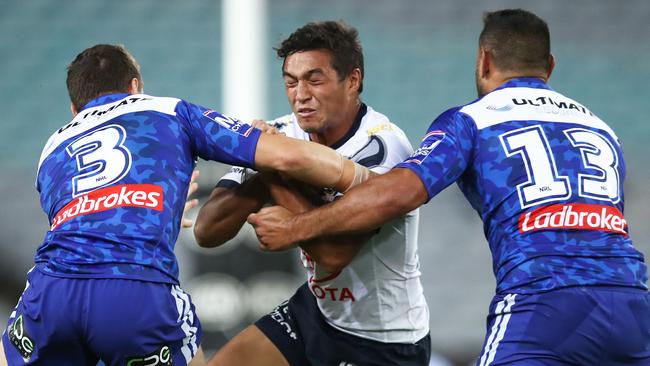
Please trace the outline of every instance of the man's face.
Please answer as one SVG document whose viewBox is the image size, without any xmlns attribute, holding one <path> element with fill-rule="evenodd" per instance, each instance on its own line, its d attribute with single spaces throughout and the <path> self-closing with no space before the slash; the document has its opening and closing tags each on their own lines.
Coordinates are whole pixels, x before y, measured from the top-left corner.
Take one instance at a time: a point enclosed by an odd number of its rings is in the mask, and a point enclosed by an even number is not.
<svg viewBox="0 0 650 366">
<path fill-rule="evenodd" d="M 348 77 L 339 82 L 339 75 L 331 65 L 331 57 L 329 51 L 323 50 L 311 50 L 302 52 L 297 52 L 286 57 L 283 68 L 283 75 L 286 94 L 292 110 L 297 117 L 300 127 L 308 133 L 321 133 L 340 124 L 349 108 L 356 107 L 357 93 L 350 89 Z"/>
</svg>

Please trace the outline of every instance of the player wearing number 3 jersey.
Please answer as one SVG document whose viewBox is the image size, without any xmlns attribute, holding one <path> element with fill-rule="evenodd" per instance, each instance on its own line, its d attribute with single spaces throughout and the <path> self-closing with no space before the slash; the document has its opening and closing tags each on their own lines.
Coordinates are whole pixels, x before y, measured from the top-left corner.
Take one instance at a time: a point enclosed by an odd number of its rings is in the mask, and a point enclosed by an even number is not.
<svg viewBox="0 0 650 366">
<path fill-rule="evenodd" d="M 95 365 L 100 358 L 106 365 L 194 365 L 205 363 L 200 349 L 201 327 L 190 298 L 179 286 L 177 262 L 173 250 L 178 234 L 193 167 L 197 157 L 263 170 L 273 169 L 318 185 L 333 184 L 343 191 L 354 181 L 354 172 L 360 168 L 326 147 L 281 136 L 261 135 L 259 130 L 212 110 L 175 98 L 155 97 L 143 94 L 139 66 L 122 46 L 98 45 L 84 51 L 69 65 L 67 82 L 72 102 L 73 120 L 53 133 L 46 145 L 40 159 L 36 183 L 42 206 L 50 221 L 50 228 L 36 254 L 35 267 L 28 275 L 27 286 L 3 333 L 2 348 L 10 365 L 35 364 L 58 365 Z"/>
<path fill-rule="evenodd" d="M 335 203 L 299 216 L 285 215 L 283 219 L 269 219 L 269 210 L 279 216 L 281 209 L 271 208 L 249 218 L 265 246 L 283 246 L 281 234 L 300 241 L 325 233 L 329 235 L 373 228 L 428 201 L 455 181 L 482 219 L 492 255 L 497 287 L 489 312 L 486 338 L 477 365 L 650 365 L 650 299 L 646 285 L 647 271 L 643 256 L 633 246 L 623 214 L 623 187 L 625 164 L 620 144 L 612 129 L 583 105 L 551 89 L 546 82 L 554 66 L 546 22 L 524 10 L 504 10 L 486 14 L 480 39 L 476 74 L 479 99 L 469 104 L 443 112 L 431 125 L 420 146 L 413 155 L 390 172 L 374 178 L 350 191 Z"/>
</svg>

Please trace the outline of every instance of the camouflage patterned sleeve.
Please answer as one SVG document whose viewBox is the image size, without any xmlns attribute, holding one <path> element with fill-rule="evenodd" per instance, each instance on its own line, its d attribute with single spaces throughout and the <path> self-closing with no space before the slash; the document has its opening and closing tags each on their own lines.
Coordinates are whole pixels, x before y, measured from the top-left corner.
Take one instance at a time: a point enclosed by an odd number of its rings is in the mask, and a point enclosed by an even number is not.
<svg viewBox="0 0 650 366">
<path fill-rule="evenodd" d="M 175 109 L 181 121 L 186 123 L 186 130 L 190 140 L 190 144 L 195 155 L 207 160 L 213 160 L 228 164 L 246 167 L 253 167 L 255 162 L 255 152 L 261 131 L 234 118 L 226 116 L 216 111 L 183 101 L 181 101 Z"/>
<path fill-rule="evenodd" d="M 475 127 L 467 121 L 468 117 L 458 112 L 458 108 L 454 108 L 443 113 L 432 122 L 418 149 L 409 157 L 395 167 L 410 169 L 416 173 L 422 181 L 428 192 L 428 200 L 432 199 L 435 195 L 454 182 L 462 175 L 472 158 Z"/>
</svg>

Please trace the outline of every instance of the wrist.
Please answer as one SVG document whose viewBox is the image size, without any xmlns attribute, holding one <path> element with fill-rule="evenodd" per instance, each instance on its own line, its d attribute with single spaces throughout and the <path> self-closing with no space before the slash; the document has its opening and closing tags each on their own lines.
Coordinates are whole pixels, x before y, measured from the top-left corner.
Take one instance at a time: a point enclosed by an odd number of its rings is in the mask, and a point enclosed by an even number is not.
<svg viewBox="0 0 650 366">
<path fill-rule="evenodd" d="M 297 243 L 304 242 L 312 239 L 318 235 L 315 231 L 316 225 L 309 224 L 309 218 L 314 214 L 306 213 L 301 214 L 297 215 L 291 217 L 288 222 L 289 228 L 289 232 L 294 233 L 294 238 L 291 238 Z"/>
</svg>

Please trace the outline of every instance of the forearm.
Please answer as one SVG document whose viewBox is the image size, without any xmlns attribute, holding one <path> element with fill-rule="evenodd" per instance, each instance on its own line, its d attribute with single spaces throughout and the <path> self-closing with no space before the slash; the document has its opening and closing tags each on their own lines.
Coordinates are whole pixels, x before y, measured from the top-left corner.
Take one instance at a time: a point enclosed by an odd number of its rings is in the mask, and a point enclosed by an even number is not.
<svg viewBox="0 0 650 366">
<path fill-rule="evenodd" d="M 333 203 L 293 217 L 288 222 L 290 232 L 294 233 L 296 241 L 303 241 L 324 235 L 335 235 L 366 232 L 376 229 L 389 220 L 402 216 L 423 204 L 428 198 L 427 192 L 419 178 L 411 171 L 407 169 L 394 169 L 387 173 L 373 178 L 363 184 L 353 188 L 342 197 Z"/>
<path fill-rule="evenodd" d="M 257 212 L 269 199 L 268 189 L 261 182 L 260 177 L 256 175 L 235 188 L 230 189 L 222 188 L 215 188 L 209 199 L 201 208 L 198 214 L 194 228 L 194 233 L 198 244 L 205 247 L 214 247 L 220 245 L 233 238 L 239 231 L 250 213 Z"/>
<path fill-rule="evenodd" d="M 293 178 L 315 186 L 333 188 L 342 192 L 347 190 L 355 179 L 355 163 L 343 157 L 335 151 L 325 146 L 311 142 L 294 139 L 279 135 L 265 135 L 261 136 L 258 142 L 255 155 L 255 165 L 258 170 L 273 170 L 285 173 Z"/>
<path fill-rule="evenodd" d="M 364 244 L 370 238 L 371 234 L 364 233 L 362 234 L 352 234 L 332 236 L 323 236 L 299 243 L 300 248 L 307 253 L 311 259 L 328 272 L 335 272 L 340 270 L 351 262 Z M 294 213 L 302 213 L 307 212 L 315 208 L 311 201 L 301 193 L 298 187 L 290 182 L 281 182 L 276 174 L 277 179 L 266 181 L 271 195 L 276 203 Z"/>
</svg>

